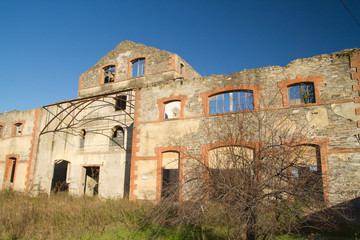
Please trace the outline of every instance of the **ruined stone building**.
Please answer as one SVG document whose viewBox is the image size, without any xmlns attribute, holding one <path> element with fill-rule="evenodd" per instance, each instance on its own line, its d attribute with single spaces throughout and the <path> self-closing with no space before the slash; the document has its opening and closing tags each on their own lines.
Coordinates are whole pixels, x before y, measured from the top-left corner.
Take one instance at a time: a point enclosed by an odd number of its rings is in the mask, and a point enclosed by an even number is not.
<svg viewBox="0 0 360 240">
<path fill-rule="evenodd" d="M 316 158 L 309 165 L 313 171 L 321 171 L 323 175 L 324 199 L 332 203 L 360 197 L 360 118 L 360 83 L 360 50 L 354 49 L 293 61 L 285 67 L 274 66 L 241 71 L 234 74 L 203 77 L 178 55 L 129 41 L 124 41 L 102 58 L 92 67 L 79 77 L 78 99 L 68 100 L 25 111 L 13 111 L 0 114 L 0 188 L 36 194 L 42 192 L 48 193 L 52 190 L 67 190 L 74 195 L 98 195 L 105 198 L 122 198 L 159 200 L 161 196 L 164 175 L 169 175 L 181 182 L 186 171 L 186 165 L 182 152 L 187 151 L 201 154 L 207 144 L 200 138 L 199 130 L 207 119 L 245 112 L 264 111 L 291 111 L 292 121 L 303 126 L 308 126 L 311 131 L 310 137 L 301 143 L 317 150 Z M 269 96 L 274 99 L 269 106 L 261 104 L 260 98 Z M 305 87 L 311 96 L 306 99 L 300 90 Z M 228 104 L 229 100 L 238 102 L 242 107 Z"/>
</svg>

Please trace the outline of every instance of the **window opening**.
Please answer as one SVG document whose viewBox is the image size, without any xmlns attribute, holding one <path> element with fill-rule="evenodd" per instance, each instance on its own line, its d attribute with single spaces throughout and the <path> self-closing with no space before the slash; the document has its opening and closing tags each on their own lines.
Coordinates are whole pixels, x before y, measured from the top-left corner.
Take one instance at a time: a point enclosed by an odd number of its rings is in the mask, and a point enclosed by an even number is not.
<svg viewBox="0 0 360 240">
<path fill-rule="evenodd" d="M 114 82 L 115 74 L 115 65 L 112 65 L 108 66 L 104 68 L 103 67 L 104 83 L 107 83 Z"/>
<path fill-rule="evenodd" d="M 125 96 L 116 96 L 115 101 L 115 111 L 124 110 L 126 110 L 126 103 L 127 97 Z"/>
<path fill-rule="evenodd" d="M 249 110 L 253 110 L 254 108 L 253 91 L 249 90 L 245 90 L 247 91 L 237 91 L 222 93 L 210 97 L 210 114 L 233 112 Z"/>
<path fill-rule="evenodd" d="M 15 126 L 14 132 L 14 136 L 21 136 L 22 132 L 22 123 L 16 123 Z"/>
<path fill-rule="evenodd" d="M 161 198 L 170 198 L 179 199 L 179 152 L 164 152 L 162 155 L 162 181 Z"/>
<path fill-rule="evenodd" d="M 67 176 L 68 172 L 69 162 L 64 160 L 61 160 L 54 163 L 54 171 L 52 180 L 51 191 L 56 192 L 54 193 L 61 191 L 67 191 L 69 187 L 69 185 L 67 181 Z"/>
<path fill-rule="evenodd" d="M 143 76 L 145 72 L 145 58 L 139 58 L 141 59 L 137 59 L 133 61 L 132 62 L 132 77 L 134 77 Z"/>
<path fill-rule="evenodd" d="M 80 148 L 84 148 L 85 138 L 86 134 L 86 130 L 84 129 L 83 128 L 80 132 L 80 141 L 79 146 Z"/>
<path fill-rule="evenodd" d="M 298 83 L 300 84 L 293 85 L 288 87 L 289 95 L 289 105 L 297 105 L 302 104 L 315 103 L 314 83 Z"/>
<path fill-rule="evenodd" d="M 233 189 L 251 186 L 256 180 L 254 171 L 255 167 L 254 162 L 253 149 L 239 146 L 226 146 L 209 150 L 209 164 L 207 169 L 208 177 L 208 185 L 207 189 L 210 199 L 216 201 L 225 198 L 229 193 L 229 189 Z"/>
<path fill-rule="evenodd" d="M 180 63 L 180 74 L 183 74 L 184 72 L 184 64 Z"/>
<path fill-rule="evenodd" d="M 164 119 L 173 119 L 180 118 L 181 114 L 181 101 L 170 101 L 172 102 L 165 103 L 164 106 Z"/>
<path fill-rule="evenodd" d="M 320 150 L 318 146 L 306 145 L 301 145 L 294 148 L 294 166 L 292 169 L 294 184 L 295 192 L 298 187 L 300 189 L 298 193 L 303 193 L 304 188 L 309 189 L 305 193 L 298 196 L 299 200 L 304 200 L 314 198 L 314 197 L 319 200 L 323 200 L 323 186 L 321 168 L 321 163 Z"/>
<path fill-rule="evenodd" d="M 3 136 L 2 134 L 3 130 L 3 126 L 1 124 L 0 126 L 0 138 L 4 137 Z"/>
<path fill-rule="evenodd" d="M 16 158 L 10 158 L 10 163 L 9 163 L 11 167 L 11 169 L 10 182 L 12 183 L 14 182 L 14 178 L 16 165 Z"/>
<path fill-rule="evenodd" d="M 124 145 L 124 129 L 122 127 L 118 126 L 116 127 L 114 127 L 112 131 L 112 135 L 110 143 L 112 143 L 109 145 L 115 146 L 119 146 L 123 147 Z"/>
<path fill-rule="evenodd" d="M 84 167 L 85 169 L 85 175 L 84 194 L 88 196 L 93 196 L 98 195 L 99 187 L 99 177 L 100 167 Z"/>
</svg>

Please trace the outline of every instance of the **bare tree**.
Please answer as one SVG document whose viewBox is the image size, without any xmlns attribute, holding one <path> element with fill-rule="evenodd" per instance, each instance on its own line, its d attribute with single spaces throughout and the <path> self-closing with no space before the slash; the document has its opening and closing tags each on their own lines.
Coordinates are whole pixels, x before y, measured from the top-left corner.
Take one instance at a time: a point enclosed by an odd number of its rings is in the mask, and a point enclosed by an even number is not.
<svg viewBox="0 0 360 240">
<path fill-rule="evenodd" d="M 171 196 L 162 200 L 150 215 L 157 216 L 160 222 L 172 225 L 184 224 L 201 227 L 206 226 L 226 226 L 228 239 L 268 239 L 277 234 L 295 232 L 308 221 L 308 216 L 326 207 L 326 203 L 323 189 L 326 184 L 322 174 L 319 145 L 311 143 L 309 127 L 296 121 L 289 110 L 270 110 L 266 111 L 251 111 L 213 117 L 204 119 L 200 134 L 203 139 L 202 151 L 198 154 L 184 152 L 184 178 L 180 187 L 183 194 L 183 201 L 177 202 Z M 325 221 L 329 222 L 328 216 L 322 215 Z"/>
</svg>

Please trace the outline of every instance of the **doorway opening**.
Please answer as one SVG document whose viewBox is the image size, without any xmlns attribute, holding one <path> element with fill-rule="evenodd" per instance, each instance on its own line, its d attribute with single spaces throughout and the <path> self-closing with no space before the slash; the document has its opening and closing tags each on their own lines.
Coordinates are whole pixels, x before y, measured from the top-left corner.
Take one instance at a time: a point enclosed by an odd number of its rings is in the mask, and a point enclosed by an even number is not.
<svg viewBox="0 0 360 240">
<path fill-rule="evenodd" d="M 162 182 L 161 197 L 162 199 L 167 198 L 172 198 L 178 200 L 179 198 L 179 152 L 164 152 L 162 155 Z"/>
<path fill-rule="evenodd" d="M 57 192 L 61 192 L 68 191 L 69 185 L 67 181 L 67 179 L 69 168 L 69 162 L 65 160 L 56 160 L 54 164 L 54 171 L 52 180 L 51 191 L 56 193 Z"/>
<path fill-rule="evenodd" d="M 85 177 L 84 190 L 84 194 L 88 196 L 93 196 L 98 195 L 99 181 L 99 177 L 100 167 L 98 166 L 86 166 L 88 167 L 84 167 L 85 171 Z"/>
</svg>

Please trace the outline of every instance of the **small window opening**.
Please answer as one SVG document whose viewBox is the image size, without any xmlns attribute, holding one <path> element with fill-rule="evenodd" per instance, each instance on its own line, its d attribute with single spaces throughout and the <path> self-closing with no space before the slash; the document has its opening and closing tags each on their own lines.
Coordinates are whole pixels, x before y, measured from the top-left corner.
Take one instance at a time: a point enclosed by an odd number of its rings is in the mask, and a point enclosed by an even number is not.
<svg viewBox="0 0 360 240">
<path fill-rule="evenodd" d="M 183 74 L 184 72 L 184 64 L 180 63 L 180 74 Z"/>
<path fill-rule="evenodd" d="M 14 182 L 14 178 L 16 165 L 16 158 L 10 158 L 11 172 L 10 178 L 10 182 L 12 183 Z"/>
<path fill-rule="evenodd" d="M 3 126 L 1 124 L 0 126 L 0 138 L 4 137 L 2 135 L 3 130 Z"/>
<path fill-rule="evenodd" d="M 80 132 L 80 141 L 79 146 L 80 148 L 84 148 L 85 138 L 86 134 L 86 130 L 84 129 L 83 128 Z"/>
<path fill-rule="evenodd" d="M 126 103 L 127 97 L 125 96 L 116 96 L 115 101 L 115 111 L 124 110 L 126 110 Z"/>
<path fill-rule="evenodd" d="M 84 167 L 86 172 L 85 173 L 84 194 L 88 196 L 93 196 L 98 195 L 99 189 L 99 177 L 100 167 Z"/>
<path fill-rule="evenodd" d="M 133 61 L 132 62 L 132 77 L 134 77 L 143 76 L 145 72 L 145 58 L 140 58 L 138 59 L 137 59 Z"/>
<path fill-rule="evenodd" d="M 289 105 L 297 105 L 302 104 L 315 103 L 314 83 L 298 83 L 300 84 L 293 85 L 288 87 L 289 95 Z"/>
<path fill-rule="evenodd" d="M 109 66 L 108 66 L 103 69 L 104 79 L 104 83 L 109 83 L 114 82 L 115 74 L 115 65 L 111 65 Z"/>
<path fill-rule="evenodd" d="M 110 145 L 115 146 L 119 146 L 123 147 L 124 145 L 124 129 L 122 127 L 118 126 L 116 126 L 112 131 L 112 135 L 110 143 Z"/>
<path fill-rule="evenodd" d="M 167 198 L 172 198 L 176 200 L 179 198 L 179 152 L 166 152 L 162 154 L 162 184 L 161 197 L 162 199 Z"/>
<path fill-rule="evenodd" d="M 173 101 L 165 103 L 164 108 L 164 119 L 173 119 L 180 118 L 181 114 L 181 101 Z"/>
<path fill-rule="evenodd" d="M 15 126 L 14 136 L 21 136 L 22 132 L 22 123 L 16 123 Z"/>
</svg>

